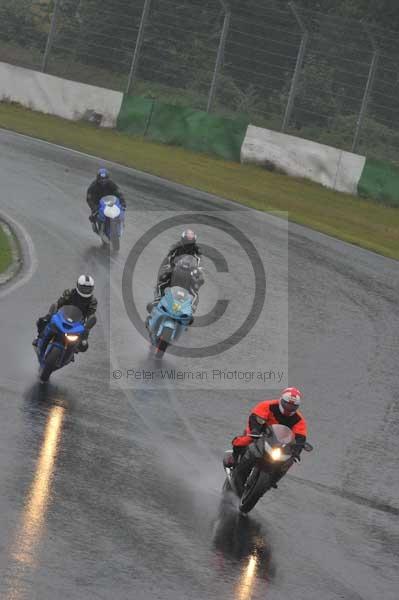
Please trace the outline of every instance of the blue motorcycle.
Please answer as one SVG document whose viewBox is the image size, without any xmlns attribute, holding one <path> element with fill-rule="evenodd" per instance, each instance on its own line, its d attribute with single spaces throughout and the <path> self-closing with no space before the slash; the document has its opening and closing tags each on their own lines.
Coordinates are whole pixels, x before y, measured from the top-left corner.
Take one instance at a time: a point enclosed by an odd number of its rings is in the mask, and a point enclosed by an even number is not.
<svg viewBox="0 0 399 600">
<path fill-rule="evenodd" d="M 113 251 L 119 251 L 120 245 L 120 239 L 122 235 L 124 227 L 125 210 L 122 206 L 119 198 L 110 195 L 101 198 L 96 218 L 96 224 L 98 233 L 104 244 L 109 245 Z"/>
<path fill-rule="evenodd" d="M 185 288 L 174 286 L 167 289 L 157 305 L 153 308 L 151 313 L 147 320 L 146 326 L 149 332 L 151 343 L 155 350 L 155 358 L 161 358 L 169 345 L 174 343 L 180 336 L 183 330 L 187 330 L 188 325 L 192 323 L 193 307 L 193 298 Z"/>
<path fill-rule="evenodd" d="M 69 305 L 65 305 L 56 312 L 53 305 L 50 310 L 51 318 L 38 340 L 36 351 L 39 363 L 39 378 L 42 384 L 47 382 L 52 372 L 62 368 L 74 360 L 74 356 L 77 351 L 83 335 L 88 330 L 94 326 L 96 319 L 94 315 L 89 317 L 86 322 L 80 309 L 75 306 Z"/>
</svg>

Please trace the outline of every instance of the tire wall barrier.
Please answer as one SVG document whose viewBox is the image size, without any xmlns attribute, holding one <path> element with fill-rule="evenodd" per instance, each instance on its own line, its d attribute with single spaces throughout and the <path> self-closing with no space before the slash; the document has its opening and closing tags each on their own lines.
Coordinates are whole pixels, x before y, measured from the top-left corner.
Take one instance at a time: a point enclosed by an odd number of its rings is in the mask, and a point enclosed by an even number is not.
<svg viewBox="0 0 399 600">
<path fill-rule="evenodd" d="M 219 156 L 227 160 L 239 162 L 241 149 L 248 125 L 248 120 L 243 118 L 230 119 L 185 107 L 165 104 L 154 100 L 138 97 L 125 97 L 122 106 L 117 125 L 118 129 L 125 132 L 144 136 L 151 140 L 172 145 L 182 146 L 191 150 Z"/>
<path fill-rule="evenodd" d="M 71 120 L 86 120 L 95 122 L 99 125 L 106 127 L 115 127 L 123 98 L 122 93 L 64 79 L 0 62 L 0 100 L 15 102 L 36 111 L 57 116 Z"/>
</svg>

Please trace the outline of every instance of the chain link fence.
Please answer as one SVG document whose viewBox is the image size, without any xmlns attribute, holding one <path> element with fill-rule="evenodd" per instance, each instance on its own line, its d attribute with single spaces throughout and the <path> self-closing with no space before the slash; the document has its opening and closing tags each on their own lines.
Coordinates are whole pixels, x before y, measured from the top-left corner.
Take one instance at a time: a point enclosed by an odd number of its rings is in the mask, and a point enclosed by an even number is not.
<svg viewBox="0 0 399 600">
<path fill-rule="evenodd" d="M 230 116 L 245 115 L 253 124 L 278 130 L 367 155 L 399 162 L 399 36 L 354 20 L 335 17 L 303 9 L 293 2 L 240 0 L 113 0 L 112 4 L 97 0 L 2 0 L 0 7 L 0 60 L 75 80 L 138 95 L 147 95 L 170 103 L 181 104 Z"/>
</svg>

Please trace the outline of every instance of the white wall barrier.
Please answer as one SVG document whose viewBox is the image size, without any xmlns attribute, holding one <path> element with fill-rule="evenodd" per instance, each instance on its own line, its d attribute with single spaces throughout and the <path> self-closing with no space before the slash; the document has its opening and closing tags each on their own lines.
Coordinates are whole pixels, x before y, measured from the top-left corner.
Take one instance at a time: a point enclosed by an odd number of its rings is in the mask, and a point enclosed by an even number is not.
<svg viewBox="0 0 399 600">
<path fill-rule="evenodd" d="M 361 176 L 365 162 L 365 157 L 354 154 L 304 139 L 249 125 L 241 150 L 241 163 L 252 163 L 284 173 L 291 176 L 309 179 L 336 190 L 356 195 L 358 182 Z"/>
<path fill-rule="evenodd" d="M 117 118 L 122 104 L 123 93 L 67 80 L 50 75 L 0 62 L 0 101 L 5 100 L 17 102 L 24 106 L 33 110 L 62 117 L 71 120 L 87 119 L 91 115 L 102 127 L 115 127 Z"/>
</svg>

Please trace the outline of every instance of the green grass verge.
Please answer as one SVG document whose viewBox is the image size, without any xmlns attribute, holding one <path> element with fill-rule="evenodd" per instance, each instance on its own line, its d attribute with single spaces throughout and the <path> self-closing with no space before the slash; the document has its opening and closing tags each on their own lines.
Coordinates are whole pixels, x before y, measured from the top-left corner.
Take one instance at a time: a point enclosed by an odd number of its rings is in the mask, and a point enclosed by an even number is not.
<svg viewBox="0 0 399 600">
<path fill-rule="evenodd" d="M 3 273 L 10 265 L 12 261 L 12 251 L 10 243 L 9 238 L 5 232 L 4 232 L 3 228 L 0 223 L 0 273 Z"/>
<path fill-rule="evenodd" d="M 95 128 L 89 124 L 73 122 L 27 110 L 18 106 L 2 103 L 0 107 L 0 127 L 12 130 L 102 157 L 129 166 L 241 203 L 259 210 L 275 210 L 288 212 L 290 220 L 392 258 L 399 259 L 399 210 L 381 205 L 375 202 L 332 191 L 312 182 L 268 172 L 258 167 L 229 162 L 202 154 L 191 152 L 182 148 L 161 145 L 114 131 Z"/>
</svg>

